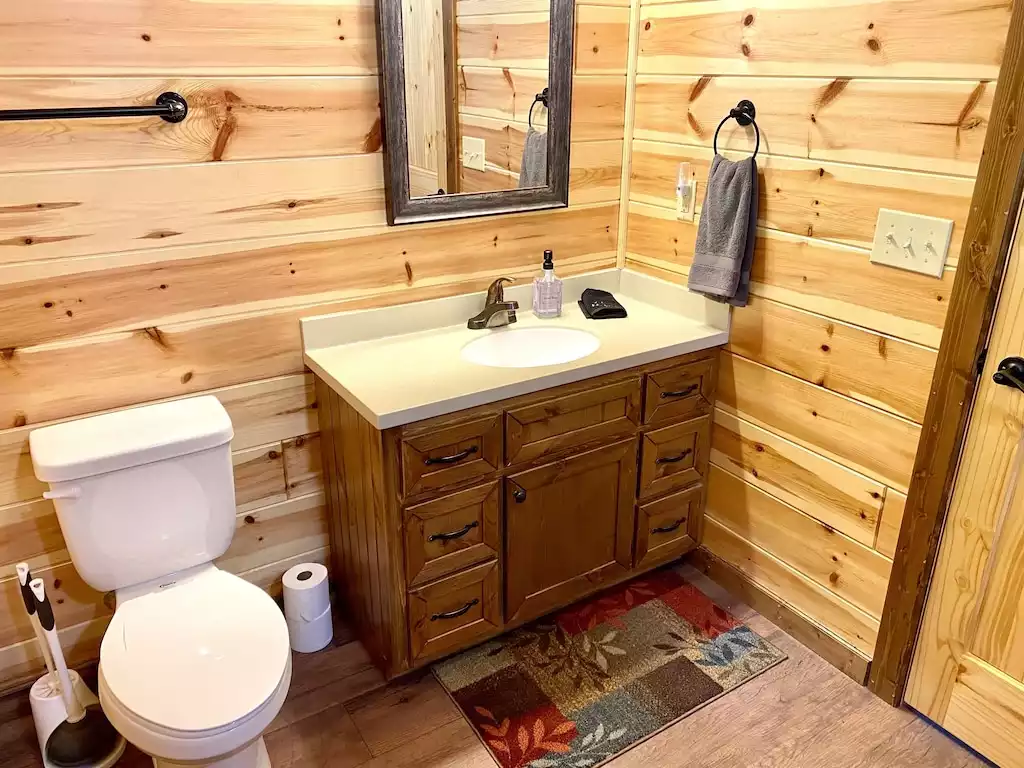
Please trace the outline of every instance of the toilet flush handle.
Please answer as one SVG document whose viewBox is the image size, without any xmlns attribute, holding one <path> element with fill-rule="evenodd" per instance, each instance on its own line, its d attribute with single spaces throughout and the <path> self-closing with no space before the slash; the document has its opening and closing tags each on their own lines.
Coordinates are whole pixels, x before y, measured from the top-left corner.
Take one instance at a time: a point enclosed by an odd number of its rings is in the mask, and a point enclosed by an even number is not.
<svg viewBox="0 0 1024 768">
<path fill-rule="evenodd" d="M 42 494 L 43 498 L 48 500 L 59 499 L 75 499 L 80 498 L 81 494 L 80 488 L 76 486 L 72 486 L 61 489 L 46 491 Z"/>
</svg>

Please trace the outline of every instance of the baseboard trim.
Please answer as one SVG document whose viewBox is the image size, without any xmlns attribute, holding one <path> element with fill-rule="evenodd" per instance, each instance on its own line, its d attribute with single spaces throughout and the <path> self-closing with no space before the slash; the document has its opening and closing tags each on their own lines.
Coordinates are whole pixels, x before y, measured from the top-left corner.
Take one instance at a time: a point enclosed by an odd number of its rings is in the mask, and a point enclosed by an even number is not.
<svg viewBox="0 0 1024 768">
<path fill-rule="evenodd" d="M 866 685 L 871 661 L 866 658 L 798 612 L 784 604 L 777 598 L 750 580 L 738 570 L 702 547 L 694 550 L 686 556 L 685 561 L 700 571 L 776 625 L 859 684 Z"/>
</svg>

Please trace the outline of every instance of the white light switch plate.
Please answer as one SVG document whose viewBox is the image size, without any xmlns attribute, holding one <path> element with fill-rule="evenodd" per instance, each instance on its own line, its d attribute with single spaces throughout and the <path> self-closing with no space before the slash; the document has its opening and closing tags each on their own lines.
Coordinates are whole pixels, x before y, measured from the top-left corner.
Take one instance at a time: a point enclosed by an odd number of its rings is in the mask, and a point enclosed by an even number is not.
<svg viewBox="0 0 1024 768">
<path fill-rule="evenodd" d="M 485 171 L 485 163 L 486 149 L 485 140 L 481 138 L 464 136 L 462 143 L 462 162 L 464 167 L 481 171 Z"/>
<path fill-rule="evenodd" d="M 953 220 L 937 218 L 880 208 L 876 227 L 871 262 L 892 266 L 936 277 L 942 276 L 950 245 L 953 226 Z"/>
</svg>

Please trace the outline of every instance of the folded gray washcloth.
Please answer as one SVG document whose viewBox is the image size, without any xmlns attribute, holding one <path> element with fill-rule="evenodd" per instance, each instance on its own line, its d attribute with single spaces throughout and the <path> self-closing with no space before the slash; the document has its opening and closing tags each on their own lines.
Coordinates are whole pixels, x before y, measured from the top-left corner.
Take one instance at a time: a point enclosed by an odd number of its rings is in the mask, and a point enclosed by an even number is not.
<svg viewBox="0 0 1024 768">
<path fill-rule="evenodd" d="M 519 183 L 519 188 L 547 186 L 548 137 L 546 133 L 537 132 L 531 126 L 526 134 L 520 170 Z"/>
<path fill-rule="evenodd" d="M 688 287 L 692 290 L 735 306 L 745 306 L 747 302 L 756 234 L 758 195 L 758 177 L 755 158 L 735 162 L 715 154 L 709 173 L 705 198 L 700 217 L 693 262 L 690 269 Z"/>
</svg>

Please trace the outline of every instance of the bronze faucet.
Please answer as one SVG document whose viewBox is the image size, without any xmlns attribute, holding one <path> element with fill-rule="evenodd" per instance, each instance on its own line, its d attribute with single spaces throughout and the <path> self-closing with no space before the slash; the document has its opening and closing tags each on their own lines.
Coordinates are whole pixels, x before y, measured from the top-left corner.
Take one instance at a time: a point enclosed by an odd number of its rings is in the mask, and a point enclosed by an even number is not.
<svg viewBox="0 0 1024 768">
<path fill-rule="evenodd" d="M 503 292 L 503 282 L 513 282 L 513 278 L 501 277 L 492 282 L 487 291 L 485 306 L 481 312 L 468 320 L 467 327 L 474 330 L 501 327 L 517 322 L 516 311 L 519 307 L 517 301 L 504 301 Z"/>
</svg>

